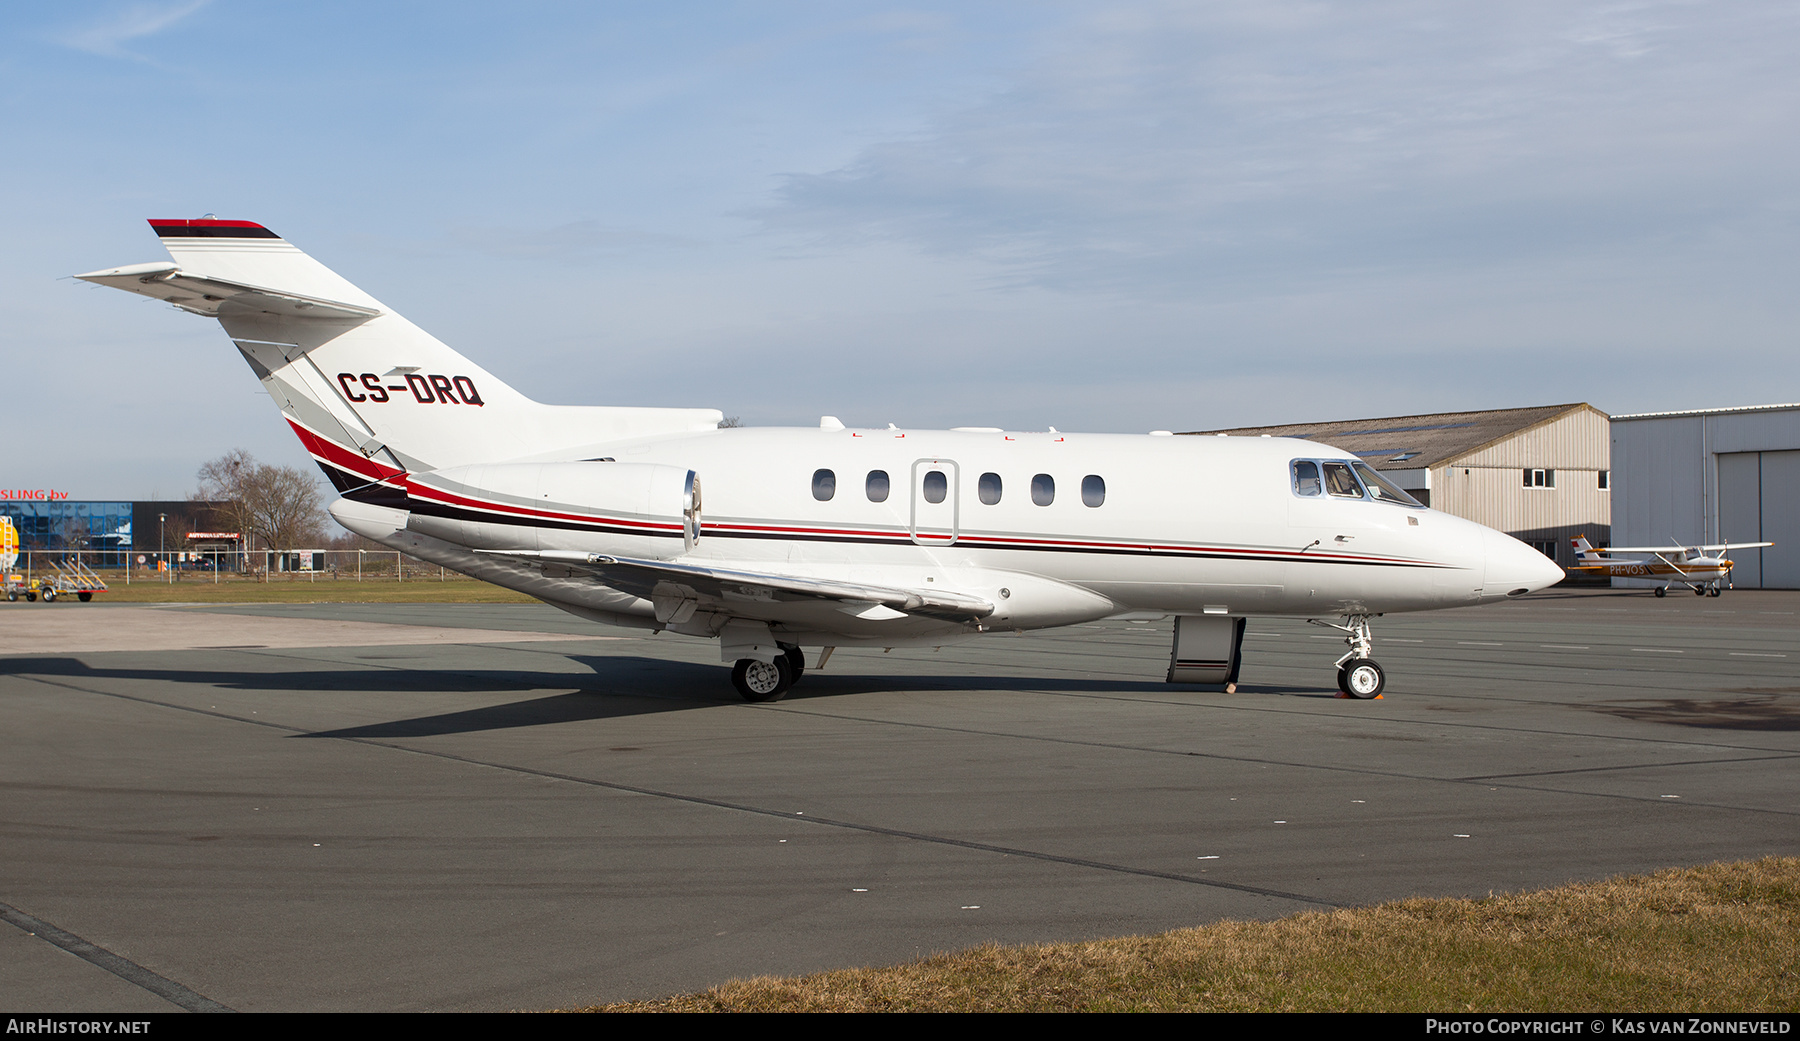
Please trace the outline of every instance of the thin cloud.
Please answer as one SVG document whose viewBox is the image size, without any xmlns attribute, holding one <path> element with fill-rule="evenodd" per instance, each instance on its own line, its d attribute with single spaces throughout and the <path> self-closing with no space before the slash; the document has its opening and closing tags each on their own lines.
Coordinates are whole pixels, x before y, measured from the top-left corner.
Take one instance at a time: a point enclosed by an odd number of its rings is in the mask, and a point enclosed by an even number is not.
<svg viewBox="0 0 1800 1041">
<path fill-rule="evenodd" d="M 764 227 L 830 245 L 887 240 L 936 254 L 982 257 L 1029 285 L 1120 290 L 1140 295 L 1293 290 L 1354 277 L 1480 269 L 1577 257 L 1616 258 L 1705 241 L 1783 208 L 1800 155 L 1783 129 L 1800 110 L 1800 78 L 1786 64 L 1800 21 L 1791 8 L 1726 15 L 1684 2 L 1576 6 L 1542 3 L 1448 16 L 1438 5 L 1393 0 L 1375 5 L 1142 5 L 1096 18 L 994 95 L 940 114 L 925 134 L 870 146 L 842 169 L 789 175 L 759 217 Z"/>
<path fill-rule="evenodd" d="M 117 8 L 86 24 L 58 35 L 56 40 L 66 46 L 99 56 L 148 60 L 124 47 L 131 41 L 154 35 L 184 19 L 206 6 L 211 0 L 190 0 L 182 4 L 135 4 Z"/>
</svg>

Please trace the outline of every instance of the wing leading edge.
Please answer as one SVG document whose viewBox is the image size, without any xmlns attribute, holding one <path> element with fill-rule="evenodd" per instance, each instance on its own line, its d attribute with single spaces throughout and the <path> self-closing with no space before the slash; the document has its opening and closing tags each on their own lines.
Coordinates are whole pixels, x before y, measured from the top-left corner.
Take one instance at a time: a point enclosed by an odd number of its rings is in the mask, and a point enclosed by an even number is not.
<svg viewBox="0 0 1800 1041">
<path fill-rule="evenodd" d="M 607 586 L 655 602 L 660 621 L 686 621 L 678 616 L 685 603 L 688 615 L 704 600 L 729 613 L 732 604 L 764 602 L 836 602 L 856 616 L 873 620 L 905 614 L 964 624 L 974 624 L 994 613 L 995 605 L 984 598 L 947 591 L 922 591 L 808 577 L 620 557 L 574 551 L 513 551 L 491 550 L 482 552 L 538 563 L 548 573 L 557 568 L 584 573 Z M 896 613 L 883 616 L 882 609 Z"/>
</svg>

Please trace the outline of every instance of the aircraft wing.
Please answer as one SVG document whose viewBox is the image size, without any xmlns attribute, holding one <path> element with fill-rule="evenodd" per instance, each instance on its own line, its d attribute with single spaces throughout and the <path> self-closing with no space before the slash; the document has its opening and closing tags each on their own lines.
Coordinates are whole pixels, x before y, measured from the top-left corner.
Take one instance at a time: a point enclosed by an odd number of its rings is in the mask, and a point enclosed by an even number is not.
<svg viewBox="0 0 1800 1041">
<path fill-rule="evenodd" d="M 1656 554 L 1686 552 L 1691 550 L 1710 551 L 1726 551 L 1734 549 L 1760 548 L 1774 546 L 1773 542 L 1741 542 L 1682 546 L 1678 545 L 1651 547 L 1607 547 L 1595 549 L 1594 552 L 1603 554 L 1622 553 L 1652 553 Z"/>
<path fill-rule="evenodd" d="M 73 276 L 83 280 L 164 300 L 186 311 L 209 317 L 217 317 L 223 312 L 264 312 L 294 317 L 369 319 L 381 313 L 378 309 L 244 284 L 181 270 L 174 262 L 160 262 L 127 266 Z"/>
<path fill-rule="evenodd" d="M 993 613 L 996 605 L 983 598 L 942 590 L 926 591 L 691 564 L 636 559 L 572 551 L 484 551 L 591 575 L 602 584 L 647 599 L 688 599 L 709 601 L 728 611 L 730 602 L 835 602 L 850 605 L 860 605 L 955 622 L 974 622 Z"/>
</svg>

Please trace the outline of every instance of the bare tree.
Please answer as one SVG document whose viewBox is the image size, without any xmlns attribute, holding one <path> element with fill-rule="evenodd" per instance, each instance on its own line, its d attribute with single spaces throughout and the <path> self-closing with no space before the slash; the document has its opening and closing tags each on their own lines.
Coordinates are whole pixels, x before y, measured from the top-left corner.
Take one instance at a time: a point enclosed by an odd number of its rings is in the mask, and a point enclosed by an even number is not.
<svg viewBox="0 0 1800 1041">
<path fill-rule="evenodd" d="M 259 463 L 244 449 L 236 449 L 203 465 L 197 475 L 200 486 L 195 498 L 220 501 L 223 517 L 244 536 L 246 550 L 259 538 L 267 548 L 283 552 L 324 541 L 321 498 L 316 477 L 302 470 Z"/>
</svg>

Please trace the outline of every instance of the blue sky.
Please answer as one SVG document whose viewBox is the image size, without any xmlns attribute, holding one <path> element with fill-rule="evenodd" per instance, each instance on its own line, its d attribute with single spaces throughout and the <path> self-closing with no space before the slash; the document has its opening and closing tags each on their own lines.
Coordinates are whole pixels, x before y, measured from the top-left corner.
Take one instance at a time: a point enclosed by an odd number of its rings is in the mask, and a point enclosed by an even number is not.
<svg viewBox="0 0 1800 1041">
<path fill-rule="evenodd" d="M 1800 6 L 1793 3 L 1035 3 L 304 4 L 184 1 L 0 7 L 0 183 L 10 204 L 0 306 L 14 427 L 6 487 L 54 488 L 87 498 L 185 495 L 201 462 L 238 445 L 269 461 L 302 465 L 305 458 L 215 323 L 62 276 L 164 257 L 144 218 L 216 215 L 263 222 L 528 394 L 554 402 L 712 406 L 752 424 L 983 425 L 1116 431 L 1184 429 L 1586 400 L 1611 413 L 1800 400 L 1796 225 L 1800 215 Z"/>
</svg>

